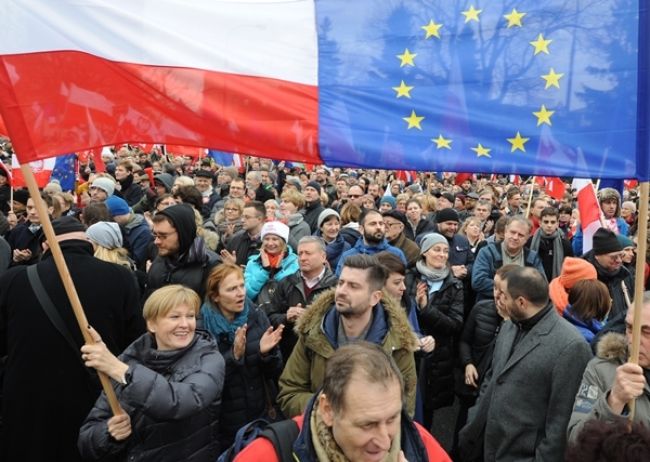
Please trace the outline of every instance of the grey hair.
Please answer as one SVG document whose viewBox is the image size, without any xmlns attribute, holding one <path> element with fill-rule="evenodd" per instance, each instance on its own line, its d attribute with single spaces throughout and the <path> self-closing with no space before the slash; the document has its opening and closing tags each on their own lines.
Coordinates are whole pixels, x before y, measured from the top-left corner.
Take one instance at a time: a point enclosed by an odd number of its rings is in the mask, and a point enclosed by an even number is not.
<svg viewBox="0 0 650 462">
<path fill-rule="evenodd" d="M 298 243 L 298 247 L 300 247 L 300 245 L 306 244 L 313 243 L 317 244 L 322 252 L 326 252 L 326 245 L 324 241 L 321 237 L 315 236 L 305 236 L 300 239 Z"/>
</svg>

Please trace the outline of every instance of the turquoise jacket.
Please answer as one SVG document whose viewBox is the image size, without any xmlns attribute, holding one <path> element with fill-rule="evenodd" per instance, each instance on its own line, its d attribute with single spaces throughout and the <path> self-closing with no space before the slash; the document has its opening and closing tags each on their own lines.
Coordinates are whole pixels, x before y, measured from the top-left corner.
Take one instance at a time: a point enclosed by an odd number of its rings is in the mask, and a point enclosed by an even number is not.
<svg viewBox="0 0 650 462">
<path fill-rule="evenodd" d="M 280 268 L 272 270 L 266 269 L 262 266 L 260 255 L 258 254 L 251 256 L 248 261 L 245 268 L 245 284 L 247 297 L 254 301 L 264 286 L 272 278 L 278 282 L 287 277 L 295 273 L 299 270 L 298 259 L 296 255 L 290 247 L 287 247 L 286 253 L 281 263 Z"/>
</svg>

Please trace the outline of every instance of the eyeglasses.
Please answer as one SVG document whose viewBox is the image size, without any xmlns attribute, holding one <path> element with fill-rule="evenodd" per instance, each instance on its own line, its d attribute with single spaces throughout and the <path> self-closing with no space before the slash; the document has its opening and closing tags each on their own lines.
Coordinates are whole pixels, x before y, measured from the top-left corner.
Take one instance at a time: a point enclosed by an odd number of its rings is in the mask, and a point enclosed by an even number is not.
<svg viewBox="0 0 650 462">
<path fill-rule="evenodd" d="M 403 225 L 402 223 L 396 222 L 394 223 L 386 223 L 384 224 L 388 227 L 391 227 Z"/>
<path fill-rule="evenodd" d="M 154 239 L 163 240 L 165 240 L 172 235 L 178 233 L 175 231 L 167 233 L 159 233 L 153 232 L 152 235 Z"/>
</svg>

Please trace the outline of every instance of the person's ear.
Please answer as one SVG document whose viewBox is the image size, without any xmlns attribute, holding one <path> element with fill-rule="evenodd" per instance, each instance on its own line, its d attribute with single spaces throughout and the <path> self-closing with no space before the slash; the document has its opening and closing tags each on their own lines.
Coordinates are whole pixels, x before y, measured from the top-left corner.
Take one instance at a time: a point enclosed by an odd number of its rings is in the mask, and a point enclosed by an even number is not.
<svg viewBox="0 0 650 462">
<path fill-rule="evenodd" d="M 371 306 L 373 307 L 378 303 L 380 302 L 383 293 L 382 290 L 376 290 L 371 293 L 371 300 L 370 298 Z"/>
<path fill-rule="evenodd" d="M 150 320 L 147 320 L 146 323 L 147 329 L 151 334 L 155 333 L 155 323 Z"/>
<path fill-rule="evenodd" d="M 334 413 L 332 406 L 324 393 L 321 393 L 318 398 L 318 411 L 323 421 L 328 427 L 333 427 Z"/>
</svg>

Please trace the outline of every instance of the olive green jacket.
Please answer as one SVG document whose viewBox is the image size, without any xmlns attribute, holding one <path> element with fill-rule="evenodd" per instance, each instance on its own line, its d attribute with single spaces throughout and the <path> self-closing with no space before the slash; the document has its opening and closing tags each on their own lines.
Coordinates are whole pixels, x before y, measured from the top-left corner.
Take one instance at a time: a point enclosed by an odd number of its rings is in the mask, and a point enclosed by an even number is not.
<svg viewBox="0 0 650 462">
<path fill-rule="evenodd" d="M 295 329 L 298 340 L 279 380 L 278 402 L 286 417 L 292 417 L 302 414 L 309 400 L 323 383 L 326 361 L 334 353 L 335 348 L 328 339 L 323 329 L 323 320 L 327 312 L 334 309 L 334 289 L 321 294 L 307 310 L 296 324 Z M 384 311 L 388 325 L 388 331 L 381 344 L 385 352 L 392 356 L 403 375 L 405 387 L 406 407 L 410 415 L 414 415 L 417 377 L 413 352 L 418 348 L 418 341 L 409 324 L 404 310 L 385 293 L 379 305 Z"/>
</svg>

